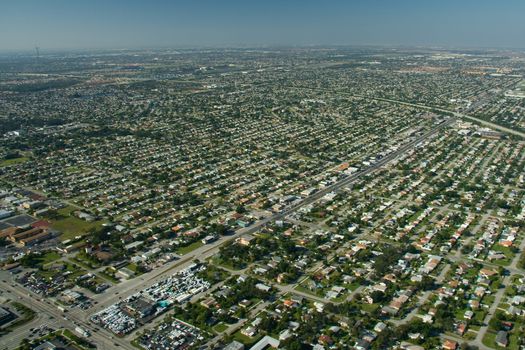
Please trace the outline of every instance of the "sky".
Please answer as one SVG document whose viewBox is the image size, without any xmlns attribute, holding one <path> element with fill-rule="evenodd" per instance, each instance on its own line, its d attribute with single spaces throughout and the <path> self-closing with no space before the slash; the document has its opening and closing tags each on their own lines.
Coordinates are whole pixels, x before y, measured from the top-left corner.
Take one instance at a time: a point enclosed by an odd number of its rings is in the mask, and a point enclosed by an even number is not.
<svg viewBox="0 0 525 350">
<path fill-rule="evenodd" d="M 431 46 L 465 48 L 487 47 L 502 48 L 525 48 L 525 0 L 289 0 L 80 0 L 0 0 L 0 50 L 31 50 L 38 45 L 43 52 L 47 49 L 105 49 L 179 47 L 201 47 L 345 45 Z"/>
</svg>

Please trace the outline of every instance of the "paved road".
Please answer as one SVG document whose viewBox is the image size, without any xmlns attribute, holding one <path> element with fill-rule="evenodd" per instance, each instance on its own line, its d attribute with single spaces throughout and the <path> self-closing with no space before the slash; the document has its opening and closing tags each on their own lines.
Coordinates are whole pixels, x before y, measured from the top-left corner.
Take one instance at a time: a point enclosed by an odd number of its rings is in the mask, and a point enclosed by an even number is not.
<svg viewBox="0 0 525 350">
<path fill-rule="evenodd" d="M 399 320 L 391 319 L 390 322 L 394 323 L 396 326 L 400 326 L 410 322 L 417 313 L 420 307 L 426 303 L 429 298 L 434 292 L 434 290 L 428 290 L 421 294 L 417 301 L 415 306 L 404 318 Z M 437 285 L 441 284 L 445 278 L 451 266 L 447 264 L 442 270 L 438 276 L 435 281 Z"/>
<path fill-rule="evenodd" d="M 492 303 L 486 316 L 484 320 L 483 325 L 478 332 L 476 337 L 473 343 L 478 346 L 483 347 L 482 340 L 486 333 L 488 329 L 488 324 L 490 320 L 494 315 L 505 294 L 505 288 L 511 280 L 512 273 L 522 274 L 524 270 L 520 270 L 517 266 L 519 260 L 522 254 L 516 254 L 510 265 L 506 269 L 511 272 L 511 273 L 503 278 L 501 287 L 496 293 L 494 302 Z M 519 247 L 519 252 L 525 252 L 525 239 L 523 239 Z"/>
<path fill-rule="evenodd" d="M 480 350 L 495 350 L 492 348 L 488 347 L 484 345 L 480 342 L 479 343 L 471 341 L 467 341 L 464 339 L 458 336 L 450 334 L 441 334 L 440 337 L 443 340 L 447 339 L 455 341 L 459 344 L 466 343 L 477 346 Z"/>
<path fill-rule="evenodd" d="M 35 189 L 24 186 L 20 186 L 20 185 L 13 182 L 9 181 L 2 177 L 1 180 L 10 185 L 16 188 L 22 189 L 28 191 L 47 198 L 49 197 L 49 194 Z M 76 204 L 69 200 L 65 199 L 60 199 L 59 202 L 61 202 L 66 203 L 66 204 L 75 208 L 85 210 L 85 208 Z"/>
<path fill-rule="evenodd" d="M 314 88 L 304 87 L 290 86 L 291 89 L 297 89 L 319 91 L 336 93 L 340 95 L 346 95 L 352 97 L 394 103 L 418 108 L 433 111 L 451 114 L 455 117 L 472 121 L 503 132 L 525 138 L 525 133 L 520 131 L 508 128 L 501 125 L 484 120 L 473 116 L 458 112 L 439 107 L 435 107 L 431 106 L 394 99 L 377 97 L 342 92 L 340 91 L 335 91 L 331 89 Z"/>
<path fill-rule="evenodd" d="M 449 110 L 437 107 L 432 107 L 419 104 L 411 103 L 403 101 L 391 99 L 377 98 L 372 98 L 364 96 L 355 96 L 360 97 L 383 101 L 387 102 L 391 102 L 424 109 L 442 112 L 447 113 L 452 113 L 456 117 L 462 119 L 466 119 L 483 125 L 502 132 L 518 136 L 525 138 L 525 133 L 520 131 L 508 128 L 501 125 L 490 122 L 473 116 L 462 113 Z"/>
<path fill-rule="evenodd" d="M 51 326 L 50 323 L 53 320 L 50 320 L 48 315 L 40 314 L 37 313 L 34 318 L 34 319 L 27 323 L 16 328 L 12 331 L 4 335 L 0 336 L 0 349 L 13 349 L 17 347 L 20 343 L 22 339 L 26 338 L 30 338 L 30 329 L 39 327 L 43 325 Z"/>
<path fill-rule="evenodd" d="M 269 306 L 271 302 L 265 301 L 261 301 L 251 309 L 250 309 L 246 318 L 240 319 L 235 323 L 229 326 L 225 331 L 221 333 L 216 335 L 213 339 L 208 342 L 207 347 L 209 349 L 214 349 L 217 344 L 223 336 L 223 334 L 230 335 L 234 333 L 245 325 L 247 321 L 254 317 Z"/>
<path fill-rule="evenodd" d="M 175 273 L 174 269 L 180 270 L 189 265 L 196 259 L 203 261 L 217 253 L 220 247 L 242 235 L 255 233 L 269 223 L 283 218 L 299 209 L 315 202 L 327 194 L 338 190 L 354 182 L 363 176 L 373 172 L 424 141 L 435 134 L 440 130 L 450 125 L 455 122 L 455 118 L 450 118 L 429 131 L 413 140 L 408 142 L 395 151 L 384 157 L 374 164 L 359 171 L 317 192 L 280 212 L 258 221 L 249 227 L 240 229 L 234 235 L 222 237 L 211 244 L 202 246 L 183 256 L 181 260 L 175 261 L 155 270 L 134 279 L 123 282 L 108 289 L 101 297 L 96 299 L 100 304 L 97 309 L 105 307 L 117 301 L 118 297 L 124 298 L 132 294 L 137 290 L 143 289 L 146 285 L 151 285 L 163 278 L 169 273 Z M 118 296 L 115 292 L 119 292 Z"/>
<path fill-rule="evenodd" d="M 23 303 L 41 315 L 53 316 L 54 318 L 50 324 L 55 328 L 60 328 L 69 329 L 73 331 L 76 326 L 75 323 L 86 329 L 90 330 L 92 334 L 89 340 L 97 345 L 97 349 L 115 349 L 115 343 L 122 348 L 131 350 L 134 349 L 130 344 L 112 335 L 107 331 L 102 329 L 97 332 L 93 332 L 93 326 L 80 318 L 70 313 L 62 314 L 55 305 L 50 304 L 49 301 L 42 299 L 42 297 L 31 292 L 24 288 L 17 286 L 13 287 L 8 283 L 0 282 L 2 289 L 17 297 L 17 301 Z M 18 336 L 22 337 L 20 341 L 27 335 L 23 333 Z"/>
<path fill-rule="evenodd" d="M 183 256 L 182 259 L 171 262 L 162 267 L 134 279 L 121 283 L 110 288 L 103 294 L 94 297 L 98 303 L 97 307 L 92 309 L 87 312 L 78 308 L 66 314 L 69 320 L 65 320 L 61 312 L 53 305 L 48 304 L 40 300 L 40 296 L 24 292 L 27 290 L 18 286 L 13 288 L 8 283 L 3 283 L 3 287 L 7 288 L 24 299 L 24 301 L 34 309 L 55 317 L 56 321 L 56 326 L 71 329 L 75 328 L 74 322 L 89 330 L 93 330 L 93 325 L 88 321 L 90 315 L 132 294 L 153 284 L 171 274 L 188 266 L 196 259 L 203 261 L 217 253 L 220 247 L 242 235 L 255 233 L 269 223 L 276 221 L 320 199 L 327 194 L 338 190 L 373 172 L 404 153 L 414 148 L 439 131 L 455 122 L 455 118 L 449 118 L 429 131 L 401 146 L 395 151 L 382 158 L 374 164 L 355 173 L 321 190 L 280 212 L 261 220 L 246 228 L 241 229 L 231 236 L 222 237 L 212 244 L 203 246 Z M 108 349 L 115 348 L 114 343 L 118 344 L 124 349 L 134 349 L 127 342 L 116 337 L 106 330 L 102 329 L 92 335 L 90 340 L 96 343 L 100 349 Z M 312 298 L 311 294 L 304 296 Z M 299 294 L 295 289 L 294 293 Z"/>
</svg>

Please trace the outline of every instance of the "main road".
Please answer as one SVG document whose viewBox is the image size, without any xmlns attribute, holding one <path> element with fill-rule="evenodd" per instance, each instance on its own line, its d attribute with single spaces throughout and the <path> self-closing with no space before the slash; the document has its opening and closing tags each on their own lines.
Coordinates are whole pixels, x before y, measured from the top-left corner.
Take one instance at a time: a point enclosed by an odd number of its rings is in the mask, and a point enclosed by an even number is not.
<svg viewBox="0 0 525 350">
<path fill-rule="evenodd" d="M 77 325 L 90 331 L 91 335 L 88 340 L 96 344 L 98 349 L 109 350 L 119 346 L 125 349 L 133 350 L 133 346 L 113 335 L 108 331 L 104 329 L 95 330 L 94 326 L 78 316 L 71 313 L 63 313 L 53 304 L 41 296 L 22 288 L 20 285 L 13 286 L 2 280 L 0 283 L 2 289 L 16 298 L 15 300 L 23 304 L 37 313 L 37 315 L 47 315 L 42 319 L 49 327 L 69 329 L 73 331 Z M 18 342 L 28 337 L 28 333 L 20 332 L 12 333 L 8 334 L 0 339 L 0 344 L 3 344 L 5 336 L 10 348 L 18 339 Z"/>
<path fill-rule="evenodd" d="M 202 246 L 184 255 L 182 259 L 171 262 L 159 269 L 154 270 L 128 281 L 123 282 L 108 289 L 104 294 L 94 297 L 98 304 L 95 311 L 100 310 L 118 301 L 118 299 L 123 299 L 163 279 L 167 276 L 192 264 L 195 260 L 204 261 L 214 255 L 219 251 L 220 247 L 242 235 L 255 233 L 268 224 L 277 220 L 283 219 L 288 215 L 304 207 L 317 201 L 327 194 L 331 192 L 337 191 L 364 176 L 373 172 L 424 141 L 439 131 L 455 122 L 455 118 L 448 118 L 430 130 L 399 147 L 398 149 L 382 158 L 375 163 L 340 180 L 331 185 L 326 187 L 298 202 L 286 208 L 282 211 L 260 220 L 248 227 L 237 230 L 233 235 L 228 236 L 224 236 L 211 244 Z"/>
<path fill-rule="evenodd" d="M 455 117 L 461 119 L 465 119 L 488 127 L 509 134 L 525 138 L 525 133 L 518 130 L 511 129 L 504 126 L 481 119 L 470 115 L 438 107 L 433 107 L 399 100 L 383 98 L 374 98 L 363 96 L 357 95 L 353 95 L 356 97 L 366 98 L 381 101 L 394 103 L 428 110 L 433 111 L 444 113 L 451 114 Z"/>
<path fill-rule="evenodd" d="M 289 86 L 290 89 L 305 90 L 327 92 L 331 92 L 351 97 L 371 100 L 387 102 L 431 111 L 444 113 L 448 115 L 451 115 L 457 118 L 471 121 L 505 133 L 525 138 L 525 132 L 513 129 L 491 122 L 466 114 L 440 107 L 429 106 L 417 103 L 394 99 L 355 94 L 347 92 L 337 91 L 330 89 L 326 89 L 313 87 Z"/>
<path fill-rule="evenodd" d="M 90 315 L 98 311 L 163 279 L 167 276 L 190 265 L 195 260 L 204 261 L 217 253 L 220 247 L 242 235 L 255 233 L 266 225 L 277 220 L 281 219 L 298 210 L 317 201 L 330 192 L 335 192 L 380 168 L 423 142 L 441 130 L 455 122 L 455 118 L 449 117 L 425 133 L 407 142 L 394 151 L 379 160 L 375 163 L 352 174 L 286 208 L 282 211 L 260 220 L 248 227 L 237 230 L 233 235 L 222 237 L 214 243 L 202 246 L 184 255 L 181 259 L 169 263 L 160 268 L 130 280 L 121 283 L 108 289 L 105 293 L 93 297 L 98 305 L 87 312 L 79 309 L 73 309 L 65 315 L 53 305 L 41 299 L 42 297 L 27 291 L 19 286 L 13 287 L 8 283 L 1 282 L 2 287 L 21 298 L 30 307 L 37 311 L 54 317 L 55 326 L 72 329 L 79 325 L 91 331 L 92 335 L 89 339 L 101 349 L 112 349 L 117 344 L 124 349 L 134 349 L 129 343 L 113 335 L 104 328 L 94 332 L 94 327 L 89 321 Z"/>
</svg>

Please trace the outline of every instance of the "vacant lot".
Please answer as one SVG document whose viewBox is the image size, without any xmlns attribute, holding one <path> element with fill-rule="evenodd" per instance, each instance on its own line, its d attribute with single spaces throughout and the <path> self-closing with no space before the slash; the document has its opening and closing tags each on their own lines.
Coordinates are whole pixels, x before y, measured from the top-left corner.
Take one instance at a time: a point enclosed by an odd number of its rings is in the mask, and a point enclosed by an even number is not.
<svg viewBox="0 0 525 350">
<path fill-rule="evenodd" d="M 62 232 L 60 239 L 65 240 L 84 235 L 91 230 L 96 229 L 94 230 L 100 229 L 103 222 L 101 221 L 97 221 L 89 222 L 79 218 L 75 217 L 73 212 L 77 209 L 73 207 L 69 206 L 58 210 L 58 215 L 54 218 L 50 219 L 52 228 Z"/>
<path fill-rule="evenodd" d="M 23 163 L 29 160 L 29 158 L 27 157 L 22 157 L 18 158 L 10 159 L 5 159 L 0 161 L 0 167 L 2 167 Z"/>
</svg>

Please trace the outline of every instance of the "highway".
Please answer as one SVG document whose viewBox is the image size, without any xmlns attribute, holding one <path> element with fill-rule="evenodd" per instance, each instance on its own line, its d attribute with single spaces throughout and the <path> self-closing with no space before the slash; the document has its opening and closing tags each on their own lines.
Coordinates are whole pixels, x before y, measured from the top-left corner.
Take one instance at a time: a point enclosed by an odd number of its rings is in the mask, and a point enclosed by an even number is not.
<svg viewBox="0 0 525 350">
<path fill-rule="evenodd" d="M 360 178 L 371 173 L 395 159 L 402 154 L 412 149 L 441 130 L 455 122 L 455 118 L 450 117 L 427 132 L 404 144 L 395 151 L 382 158 L 375 163 L 322 189 L 280 212 L 258 221 L 248 227 L 240 229 L 230 236 L 225 236 L 210 244 L 202 246 L 183 256 L 182 259 L 173 261 L 158 269 L 149 272 L 131 280 L 125 281 L 108 289 L 104 294 L 93 296 L 97 304 L 89 310 L 74 309 L 64 314 L 48 301 L 20 286 L 13 287 L 8 283 L 1 282 L 2 288 L 9 291 L 24 301 L 28 306 L 40 313 L 55 317 L 52 326 L 66 328 L 73 330 L 78 324 L 92 333 L 89 340 L 97 345 L 98 349 L 114 349 L 117 345 L 124 349 L 134 349 L 128 342 L 97 326 L 98 331 L 94 331 L 94 325 L 89 321 L 89 317 L 94 313 L 149 286 L 166 277 L 192 264 L 194 260 L 204 261 L 217 253 L 220 247 L 242 235 L 255 233 L 269 223 L 284 218 L 288 215 L 304 207 L 317 201 L 330 192 L 334 192 L 356 181 Z M 20 337 L 19 342 L 23 339 L 23 332 L 16 334 Z M 3 277 L 8 274 L 2 271 Z"/>
<path fill-rule="evenodd" d="M 14 300 L 22 303 L 36 312 L 39 318 L 47 322 L 38 325 L 46 324 L 54 328 L 59 328 L 70 329 L 73 333 L 77 324 L 84 328 L 89 330 L 92 334 L 88 340 L 96 344 L 98 349 L 109 350 L 118 347 L 131 350 L 134 349 L 130 344 L 122 340 L 103 329 L 95 332 L 93 325 L 89 324 L 79 317 L 72 313 L 63 313 L 54 305 L 49 301 L 44 299 L 40 296 L 18 285 L 14 287 L 8 283 L 1 281 L 1 288 L 15 297 Z M 9 345 L 17 344 L 23 339 L 28 337 L 28 333 L 20 332 L 15 333 L 10 333 L 5 337 L 0 338 L 0 343 L 3 347 L 4 338 L 8 339 Z"/>
<path fill-rule="evenodd" d="M 508 128 L 476 117 L 462 113 L 445 109 L 438 107 L 432 107 L 393 99 L 377 98 L 373 98 L 364 96 L 354 95 L 355 97 L 359 97 L 377 100 L 394 103 L 401 104 L 413 107 L 434 111 L 446 113 L 452 113 L 456 118 L 468 120 L 508 134 L 510 134 L 525 138 L 525 133 L 520 131 Z"/>
<path fill-rule="evenodd" d="M 464 119 L 474 122 L 505 133 L 525 138 L 525 133 L 520 131 L 508 128 L 504 126 L 481 119 L 470 115 L 439 107 L 429 106 L 417 103 L 408 102 L 406 101 L 388 98 L 376 97 L 351 93 L 329 89 L 294 86 L 287 86 L 291 89 L 306 90 L 326 92 L 330 92 L 355 98 L 359 98 L 371 100 L 380 101 L 403 105 L 431 111 L 440 112 L 447 114 L 452 114 L 455 118 Z"/>
<path fill-rule="evenodd" d="M 408 142 L 395 151 L 387 155 L 375 163 L 317 192 L 280 212 L 258 221 L 250 226 L 236 231 L 233 235 L 225 236 L 210 244 L 202 246 L 187 254 L 180 260 L 173 261 L 159 269 L 154 270 L 134 279 L 123 282 L 109 289 L 103 294 L 94 298 L 98 303 L 94 311 L 99 311 L 116 302 L 121 298 L 123 299 L 165 278 L 168 274 L 172 274 L 192 264 L 194 260 L 204 261 L 214 255 L 219 251 L 220 247 L 244 234 L 251 234 L 257 232 L 267 224 L 283 218 L 305 206 L 315 202 L 330 192 L 336 191 L 354 182 L 363 176 L 371 173 L 424 141 L 439 131 L 455 122 L 455 118 L 448 118 L 448 119 L 422 135 Z M 87 320 L 89 316 L 85 315 L 83 319 Z"/>
<path fill-rule="evenodd" d="M 296 211 L 301 208 L 318 200 L 328 193 L 337 191 L 342 188 L 354 182 L 361 177 L 369 174 L 406 152 L 436 133 L 440 130 L 450 125 L 455 122 L 455 118 L 449 118 L 434 128 L 413 140 L 403 145 L 393 152 L 380 159 L 375 163 L 329 186 L 328 186 L 306 198 L 300 202 L 288 208 L 283 212 L 268 218 L 267 220 L 271 221 L 280 219 Z"/>
</svg>

